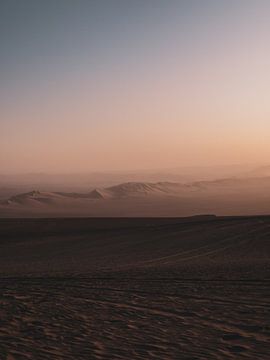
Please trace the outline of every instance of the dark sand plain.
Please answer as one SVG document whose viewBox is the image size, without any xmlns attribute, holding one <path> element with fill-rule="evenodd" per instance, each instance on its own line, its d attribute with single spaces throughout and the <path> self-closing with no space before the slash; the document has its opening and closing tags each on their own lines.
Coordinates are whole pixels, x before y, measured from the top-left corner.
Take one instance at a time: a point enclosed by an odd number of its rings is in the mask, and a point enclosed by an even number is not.
<svg viewBox="0 0 270 360">
<path fill-rule="evenodd" d="M 188 218 L 109 218 L 29 219 L 0 219 L 0 359 L 45 359 L 253 359 L 270 359 L 270 217 L 205 217 Z"/>
</svg>

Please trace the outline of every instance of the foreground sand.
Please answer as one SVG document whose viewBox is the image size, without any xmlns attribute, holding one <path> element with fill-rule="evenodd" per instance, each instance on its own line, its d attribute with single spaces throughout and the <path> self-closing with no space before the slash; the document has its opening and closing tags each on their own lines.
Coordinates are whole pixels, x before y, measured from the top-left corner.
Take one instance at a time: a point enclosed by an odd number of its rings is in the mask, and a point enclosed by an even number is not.
<svg viewBox="0 0 270 360">
<path fill-rule="evenodd" d="M 242 359 L 269 359 L 270 321 L 269 287 L 270 271 L 270 217 L 254 217 L 248 218 L 147 219 L 102 219 L 0 220 L 0 289 L 0 359 Z"/>
</svg>

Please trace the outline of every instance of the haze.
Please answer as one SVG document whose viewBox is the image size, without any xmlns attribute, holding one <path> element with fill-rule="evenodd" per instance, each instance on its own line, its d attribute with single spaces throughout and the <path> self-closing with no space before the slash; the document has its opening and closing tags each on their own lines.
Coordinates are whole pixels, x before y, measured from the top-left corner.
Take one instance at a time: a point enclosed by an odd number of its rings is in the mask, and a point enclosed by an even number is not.
<svg viewBox="0 0 270 360">
<path fill-rule="evenodd" d="M 11 0 L 0 2 L 0 96 L 0 157 L 1 173 L 38 172 L 73 172 L 167 168 L 179 166 L 206 166 L 249 163 L 256 164 L 267 163 L 270 154 L 269 135 L 270 128 L 269 73 L 270 51 L 269 44 L 270 30 L 269 17 L 270 5 L 268 1 L 228 0 L 145 1 L 141 0 L 130 2 L 115 0 L 110 1 L 32 0 Z"/>
</svg>

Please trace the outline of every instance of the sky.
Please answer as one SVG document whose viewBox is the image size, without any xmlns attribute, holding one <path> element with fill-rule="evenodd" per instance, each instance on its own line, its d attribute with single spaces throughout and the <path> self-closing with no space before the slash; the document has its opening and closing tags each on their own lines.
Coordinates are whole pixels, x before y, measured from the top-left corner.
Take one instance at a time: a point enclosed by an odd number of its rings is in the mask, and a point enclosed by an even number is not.
<svg viewBox="0 0 270 360">
<path fill-rule="evenodd" d="M 186 166 L 204 166 L 253 163 L 262 164 L 269 162 L 270 148 L 270 70 L 270 2 L 266 0 L 140 0 L 133 1 L 119 0 L 0 0 L 0 173 L 46 172 L 50 173 L 148 169 L 157 169 Z"/>
</svg>

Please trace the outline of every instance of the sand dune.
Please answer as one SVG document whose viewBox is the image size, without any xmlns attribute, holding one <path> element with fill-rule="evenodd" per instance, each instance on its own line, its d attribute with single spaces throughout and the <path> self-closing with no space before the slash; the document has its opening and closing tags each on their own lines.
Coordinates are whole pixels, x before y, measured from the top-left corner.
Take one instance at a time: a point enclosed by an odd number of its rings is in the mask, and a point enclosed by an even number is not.
<svg viewBox="0 0 270 360">
<path fill-rule="evenodd" d="M 128 182 L 129 183 L 124 183 L 114 186 L 106 188 L 97 188 L 87 193 L 52 192 L 38 191 L 37 190 L 13 196 L 3 202 L 8 204 L 15 203 L 20 203 L 22 204 L 30 200 L 34 200 L 38 202 L 42 202 L 46 199 L 50 200 L 57 199 L 65 198 L 82 199 L 95 199 L 118 198 L 134 196 L 151 195 L 167 195 L 169 194 L 178 195 L 180 191 L 191 189 L 192 186 L 184 185 L 177 183 L 164 182 L 154 183 L 150 183 Z"/>
<path fill-rule="evenodd" d="M 203 181 L 184 184 L 171 182 L 159 182 L 155 183 L 141 182 L 129 182 L 109 187 L 92 189 L 85 193 L 69 192 L 59 192 L 33 191 L 9 197 L 0 203 L 0 217 L 27 217 L 76 216 L 131 216 L 189 216 L 197 214 L 212 213 L 219 215 L 261 215 L 270 213 L 270 177 L 262 178 L 231 178 L 212 181 Z"/>
<path fill-rule="evenodd" d="M 128 182 L 130 183 L 125 183 L 115 186 L 108 188 L 108 191 L 112 193 L 116 197 L 140 196 L 141 195 L 151 195 L 155 196 L 162 195 L 173 195 L 178 196 L 181 192 L 189 190 L 194 186 L 185 185 L 178 183 L 168 182 L 146 183 L 132 182 Z"/>
</svg>

